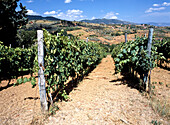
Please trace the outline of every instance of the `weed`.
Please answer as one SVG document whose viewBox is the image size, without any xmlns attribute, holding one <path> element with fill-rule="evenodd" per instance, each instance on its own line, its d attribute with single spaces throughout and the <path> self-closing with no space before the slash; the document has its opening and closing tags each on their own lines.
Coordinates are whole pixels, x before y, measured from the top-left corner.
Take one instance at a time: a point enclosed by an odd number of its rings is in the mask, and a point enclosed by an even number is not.
<svg viewBox="0 0 170 125">
<path fill-rule="evenodd" d="M 152 120 L 151 124 L 152 123 L 154 125 L 161 125 L 161 122 L 159 122 L 156 120 Z"/>
<path fill-rule="evenodd" d="M 49 113 L 49 115 L 55 115 L 57 110 L 59 110 L 59 107 L 55 104 L 50 108 Z"/>
<path fill-rule="evenodd" d="M 159 82 L 160 85 L 163 85 L 163 82 Z"/>
<path fill-rule="evenodd" d="M 168 105 L 166 100 L 162 101 L 164 100 L 159 100 L 156 96 L 155 88 L 157 88 L 155 86 L 157 85 L 154 85 L 158 83 L 156 82 L 152 82 L 151 87 L 150 96 L 149 94 L 150 100 L 150 105 L 153 109 L 154 111 L 158 112 L 161 116 L 169 118 L 169 112 L 170 108 L 169 105 Z M 155 125 L 159 125 L 157 121 L 154 121 L 153 124 Z M 163 85 L 163 82 L 159 82 L 159 85 Z"/>
<path fill-rule="evenodd" d="M 152 84 L 157 84 L 157 82 L 152 82 Z"/>
</svg>

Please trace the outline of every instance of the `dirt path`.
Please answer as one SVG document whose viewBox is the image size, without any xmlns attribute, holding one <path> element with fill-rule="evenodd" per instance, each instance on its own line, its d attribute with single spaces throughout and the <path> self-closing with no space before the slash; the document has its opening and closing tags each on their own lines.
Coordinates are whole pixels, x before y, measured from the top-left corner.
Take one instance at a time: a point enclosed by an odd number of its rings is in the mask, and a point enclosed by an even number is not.
<svg viewBox="0 0 170 125">
<path fill-rule="evenodd" d="M 104 58 L 100 64 L 79 84 L 77 88 L 76 88 L 69 94 L 71 101 L 67 102 L 60 102 L 58 103 L 60 110 L 56 112 L 56 116 L 50 117 L 49 118 L 47 125 L 55 125 L 53 124 L 62 125 L 118 125 L 130 124 L 134 125 L 150 125 L 152 120 L 164 122 L 164 124 L 169 124 L 162 119 L 153 111 L 149 105 L 149 101 L 145 97 L 141 95 L 138 90 L 126 86 L 128 85 L 122 85 L 119 80 L 120 76 L 113 75 L 114 71 L 113 61 L 110 55 L 106 57 L 108 58 Z"/>
</svg>

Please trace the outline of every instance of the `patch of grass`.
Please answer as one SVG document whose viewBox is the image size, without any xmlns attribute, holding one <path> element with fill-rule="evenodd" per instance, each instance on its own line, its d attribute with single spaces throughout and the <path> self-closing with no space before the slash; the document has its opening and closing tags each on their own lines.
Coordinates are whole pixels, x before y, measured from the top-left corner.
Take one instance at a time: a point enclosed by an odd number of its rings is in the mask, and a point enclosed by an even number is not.
<svg viewBox="0 0 170 125">
<path fill-rule="evenodd" d="M 152 120 L 151 124 L 152 123 L 154 125 L 161 125 L 161 122 L 159 122 L 156 120 Z"/>
<path fill-rule="evenodd" d="M 89 37 L 90 40 L 95 41 L 102 41 L 96 37 Z"/>
<path fill-rule="evenodd" d="M 162 101 L 164 100 L 160 100 L 155 97 L 151 97 L 150 101 L 150 105 L 154 111 L 158 113 L 162 116 L 167 118 L 170 119 L 170 105 L 168 104 L 167 104 L 166 100 Z"/>
<path fill-rule="evenodd" d="M 160 85 L 163 85 L 163 82 L 159 82 Z"/>
<path fill-rule="evenodd" d="M 151 101 L 150 106 L 151 104 L 151 106 L 154 110 L 154 111 L 158 112 L 161 116 L 169 118 L 168 117 L 170 118 L 170 113 L 169 115 L 170 107 L 167 107 L 169 106 L 165 103 L 167 102 L 163 102 L 155 98 L 152 98 Z"/>
<path fill-rule="evenodd" d="M 154 111 L 158 113 L 162 116 L 167 118 L 170 119 L 170 104 L 168 104 L 166 99 L 159 99 L 156 94 L 155 89 L 155 84 L 157 84 L 157 82 L 152 82 L 151 87 L 151 91 L 149 96 L 150 98 L 150 105 Z M 158 122 L 153 122 L 154 125 L 160 125 L 156 123 Z M 163 83 L 161 82 L 158 83 L 161 85 L 163 85 Z"/>
<path fill-rule="evenodd" d="M 107 36 L 102 37 L 108 40 L 113 40 L 113 37 Z"/>
<path fill-rule="evenodd" d="M 47 113 L 45 114 L 39 114 L 38 116 L 38 114 L 35 116 L 33 118 L 30 124 L 28 125 L 45 125 L 45 123 L 48 118 L 48 114 Z"/>
<path fill-rule="evenodd" d="M 98 35 L 89 35 L 89 37 L 98 37 Z"/>
<path fill-rule="evenodd" d="M 50 107 L 49 111 L 49 115 L 55 115 L 56 113 L 57 110 L 58 112 L 59 108 L 55 103 L 54 105 Z"/>
</svg>

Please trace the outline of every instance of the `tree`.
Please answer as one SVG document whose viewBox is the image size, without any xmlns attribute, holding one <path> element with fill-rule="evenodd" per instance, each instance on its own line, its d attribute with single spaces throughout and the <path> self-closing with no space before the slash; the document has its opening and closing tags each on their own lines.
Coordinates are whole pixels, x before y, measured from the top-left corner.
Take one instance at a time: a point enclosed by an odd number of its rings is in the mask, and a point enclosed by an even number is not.
<svg viewBox="0 0 170 125">
<path fill-rule="evenodd" d="M 18 7 L 17 2 L 20 0 L 0 0 L 0 42 L 1 40 L 4 44 L 5 45 L 9 46 L 9 44 L 13 44 L 11 45 L 15 47 L 17 46 L 16 37 L 17 31 L 21 26 L 25 25 L 28 21 L 27 17 L 26 16 L 27 11 L 25 6 L 23 6 L 20 2 L 20 10 L 18 11 L 16 11 L 17 5 Z"/>
</svg>

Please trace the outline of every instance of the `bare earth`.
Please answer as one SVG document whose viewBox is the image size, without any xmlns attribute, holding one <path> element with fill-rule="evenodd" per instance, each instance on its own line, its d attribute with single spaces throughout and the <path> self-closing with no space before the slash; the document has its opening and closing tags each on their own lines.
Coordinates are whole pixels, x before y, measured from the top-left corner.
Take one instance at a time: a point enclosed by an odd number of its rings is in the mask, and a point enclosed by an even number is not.
<svg viewBox="0 0 170 125">
<path fill-rule="evenodd" d="M 24 125 L 30 123 L 34 117 L 36 115 L 40 113 L 40 103 L 38 86 L 34 88 L 33 89 L 31 83 L 26 83 L 15 87 L 12 86 L 7 88 L 0 91 L 0 125 Z M 4 86 L 7 82 L 8 81 L 3 81 L 1 85 L 2 86 Z M 10 84 L 15 83 L 16 80 L 12 80 Z"/>
<path fill-rule="evenodd" d="M 76 89 L 73 90 L 70 94 L 71 101 L 67 102 L 61 102 L 58 104 L 60 109 L 54 117 L 49 117 L 49 121 L 48 125 L 58 124 L 59 125 L 116 125 L 122 125 L 126 124 L 139 125 L 150 125 L 152 120 L 163 121 L 165 125 L 169 123 L 159 117 L 159 115 L 155 113 L 149 105 L 149 101 L 145 97 L 141 95 L 138 90 L 126 86 L 128 85 L 122 85 L 119 80 L 116 80 L 122 76 L 113 76 L 114 70 L 113 61 L 110 55 L 106 57 L 108 58 L 104 58 L 101 63 L 97 67 L 97 68 L 90 73 L 79 85 Z"/>
<path fill-rule="evenodd" d="M 44 124 L 51 125 L 125 125 L 129 124 L 134 125 L 151 125 L 151 121 L 153 120 L 162 122 L 165 125 L 170 124 L 166 120 L 153 111 L 149 104 L 149 100 L 144 96 L 137 90 L 129 87 L 125 84 L 124 86 L 119 79 L 123 76 L 117 75 L 113 75 L 114 71 L 114 64 L 112 59 L 110 55 L 103 59 L 101 63 L 86 77 L 84 79 L 69 95 L 71 101 L 65 102 L 58 102 L 59 109 L 54 116 L 47 118 Z M 38 87 L 32 89 L 31 83 L 27 83 L 14 87 L 9 87 L 0 91 L 0 124 L 5 125 L 21 125 L 30 124 L 34 119 L 40 115 L 40 111 L 39 94 Z M 170 73 L 168 70 L 164 75 L 168 80 Z M 165 72 L 161 69 L 159 73 L 163 73 Z M 2 85 L 8 82 L 7 81 L 3 81 Z M 168 95 L 169 93 L 169 89 L 167 89 Z M 14 80 L 10 83 L 15 82 Z"/>
</svg>

